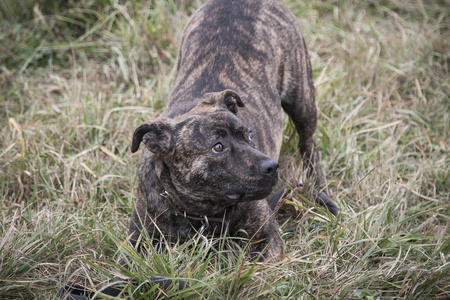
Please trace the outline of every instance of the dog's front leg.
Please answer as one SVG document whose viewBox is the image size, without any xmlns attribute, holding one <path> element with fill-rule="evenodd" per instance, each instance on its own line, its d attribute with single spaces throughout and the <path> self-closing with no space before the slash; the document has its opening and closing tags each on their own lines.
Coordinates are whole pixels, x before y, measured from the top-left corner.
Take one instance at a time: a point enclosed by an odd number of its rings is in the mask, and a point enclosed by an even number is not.
<svg viewBox="0 0 450 300">
<path fill-rule="evenodd" d="M 273 212 L 268 204 L 266 200 L 259 200 L 245 203 L 239 207 L 239 211 L 230 225 L 232 230 L 235 232 L 240 232 L 245 231 L 246 237 L 252 239 L 252 245 L 250 251 L 253 259 L 258 259 L 261 261 L 271 260 L 272 261 L 276 261 L 282 253 L 282 242 L 279 233 L 278 227 Z M 240 233 L 238 235 L 243 236 Z"/>
</svg>

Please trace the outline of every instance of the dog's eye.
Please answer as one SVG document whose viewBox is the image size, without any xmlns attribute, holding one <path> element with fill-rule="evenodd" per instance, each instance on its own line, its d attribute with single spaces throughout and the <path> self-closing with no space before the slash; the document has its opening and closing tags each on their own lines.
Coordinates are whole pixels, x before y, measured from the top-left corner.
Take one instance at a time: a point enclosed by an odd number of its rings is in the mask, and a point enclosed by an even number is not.
<svg viewBox="0 0 450 300">
<path fill-rule="evenodd" d="M 249 131 L 248 135 L 248 139 L 251 143 L 253 140 L 253 135 L 252 131 Z"/>
<path fill-rule="evenodd" d="M 218 142 L 220 143 L 217 143 L 213 146 L 212 151 L 214 153 L 219 153 L 223 152 L 225 148 L 222 143 Z"/>
</svg>

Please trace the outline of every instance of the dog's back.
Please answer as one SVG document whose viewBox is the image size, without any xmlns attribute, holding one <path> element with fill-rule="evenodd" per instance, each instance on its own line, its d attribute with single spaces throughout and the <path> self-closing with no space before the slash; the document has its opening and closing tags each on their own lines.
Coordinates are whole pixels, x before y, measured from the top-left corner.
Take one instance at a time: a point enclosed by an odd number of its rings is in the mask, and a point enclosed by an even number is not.
<svg viewBox="0 0 450 300">
<path fill-rule="evenodd" d="M 194 103 L 206 92 L 217 92 L 227 89 L 232 89 L 240 95 L 246 107 L 238 112 L 239 118 L 248 124 L 255 133 L 256 148 L 277 160 L 282 140 L 282 100 L 289 98 L 293 94 L 303 94 L 305 88 L 314 93 L 311 77 L 309 63 L 305 46 L 299 31 L 297 21 L 290 11 L 280 1 L 244 0 L 225 1 L 221 0 L 212 0 L 201 7 L 191 18 L 185 28 L 178 58 L 175 82 L 167 107 L 166 114 L 181 114 L 193 107 Z"/>
</svg>

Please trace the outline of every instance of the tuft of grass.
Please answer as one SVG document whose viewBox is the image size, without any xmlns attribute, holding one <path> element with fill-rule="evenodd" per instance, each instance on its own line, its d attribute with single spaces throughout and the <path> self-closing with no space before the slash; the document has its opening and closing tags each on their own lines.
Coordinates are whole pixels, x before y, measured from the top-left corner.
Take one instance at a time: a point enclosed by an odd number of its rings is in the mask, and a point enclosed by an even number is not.
<svg viewBox="0 0 450 300">
<path fill-rule="evenodd" d="M 0 145 L 0 299 L 30 298 L 39 299 L 57 298 L 56 291 L 65 284 L 78 283 L 97 291 L 117 280 L 115 276 L 134 280 L 137 285 L 125 285 L 121 298 L 280 299 L 441 299 L 450 297 L 450 201 L 449 118 L 450 98 L 449 68 L 450 10 L 444 1 L 362 1 L 346 0 L 284 1 L 297 17 L 308 46 L 314 70 L 319 121 L 316 136 L 329 189 L 341 211 L 336 219 L 312 202 L 307 180 L 302 173 L 294 125 L 285 117 L 285 133 L 280 163 L 283 167 L 280 184 L 289 186 L 278 214 L 281 229 L 299 227 L 299 232 L 286 240 L 282 261 L 272 264 L 253 264 L 247 257 L 248 242 L 229 238 L 210 240 L 200 236 L 183 245 L 147 246 L 145 256 L 136 255 L 126 244 L 126 233 L 136 190 L 138 155 L 129 154 L 132 131 L 140 123 L 159 116 L 170 91 L 181 30 L 192 12 L 205 1 L 54 1 L 5 1 L 0 7 Z M 183 280 L 190 283 L 190 289 L 162 289 L 148 279 L 152 276 Z M 323 221 L 327 222 L 310 233 L 309 226 Z"/>
</svg>

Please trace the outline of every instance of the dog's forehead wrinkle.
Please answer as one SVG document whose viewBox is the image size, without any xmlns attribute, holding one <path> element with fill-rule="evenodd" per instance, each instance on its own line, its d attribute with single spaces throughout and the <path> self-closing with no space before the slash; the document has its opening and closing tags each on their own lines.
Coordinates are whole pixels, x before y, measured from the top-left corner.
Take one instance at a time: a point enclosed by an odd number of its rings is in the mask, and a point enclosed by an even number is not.
<svg viewBox="0 0 450 300">
<path fill-rule="evenodd" d="M 201 134 L 202 128 L 202 122 L 197 118 L 190 118 L 178 123 L 176 127 L 176 134 L 175 132 L 176 139 L 175 143 L 182 143 L 184 142 L 188 144 L 191 143 L 190 139 L 197 137 Z"/>
<path fill-rule="evenodd" d="M 241 120 L 232 114 L 224 110 L 220 110 L 216 112 L 204 114 L 194 114 L 178 122 L 176 128 L 178 140 L 183 139 L 188 143 L 190 139 L 198 142 L 206 141 L 213 138 L 214 136 L 219 137 L 224 137 L 229 134 L 234 135 L 241 135 L 250 129 L 243 124 Z"/>
</svg>

